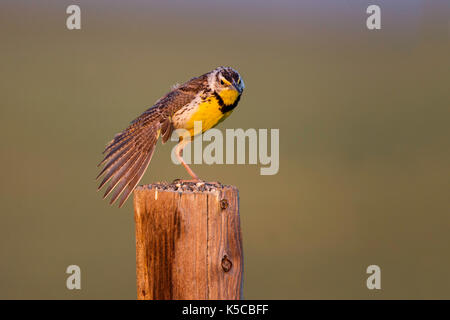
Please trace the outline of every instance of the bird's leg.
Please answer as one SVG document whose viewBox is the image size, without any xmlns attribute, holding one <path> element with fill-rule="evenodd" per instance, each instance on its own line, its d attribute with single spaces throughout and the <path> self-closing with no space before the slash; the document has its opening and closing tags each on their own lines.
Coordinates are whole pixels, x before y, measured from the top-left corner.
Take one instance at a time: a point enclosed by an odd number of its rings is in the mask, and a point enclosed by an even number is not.
<svg viewBox="0 0 450 320">
<path fill-rule="evenodd" d="M 184 148 L 190 141 L 191 140 L 181 140 L 176 147 L 175 153 L 177 158 L 187 171 L 189 174 L 193 179 L 191 180 L 177 180 L 180 182 L 199 182 L 201 181 L 198 177 L 186 163 L 182 157 L 182 152 Z"/>
</svg>

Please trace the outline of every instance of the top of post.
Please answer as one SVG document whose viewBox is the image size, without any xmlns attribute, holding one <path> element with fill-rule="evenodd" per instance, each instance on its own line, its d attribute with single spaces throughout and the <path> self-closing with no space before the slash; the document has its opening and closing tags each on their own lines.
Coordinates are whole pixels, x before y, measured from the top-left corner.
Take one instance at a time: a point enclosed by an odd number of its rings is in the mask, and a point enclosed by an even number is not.
<svg viewBox="0 0 450 320">
<path fill-rule="evenodd" d="M 224 185 L 219 182 L 206 182 L 202 181 L 198 182 L 183 182 L 175 180 L 175 181 L 171 183 L 165 182 L 159 182 L 146 185 L 137 186 L 136 191 L 150 190 L 165 191 L 169 192 L 190 193 L 215 193 L 222 190 L 231 188 L 232 189 L 236 189 L 236 187 L 228 185 Z"/>
</svg>

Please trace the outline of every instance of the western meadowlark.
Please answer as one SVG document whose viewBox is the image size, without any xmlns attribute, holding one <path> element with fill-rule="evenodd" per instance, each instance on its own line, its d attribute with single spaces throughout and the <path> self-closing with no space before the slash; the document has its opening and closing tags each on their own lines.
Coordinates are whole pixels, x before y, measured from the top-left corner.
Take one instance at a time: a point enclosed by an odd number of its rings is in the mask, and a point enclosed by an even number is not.
<svg viewBox="0 0 450 320">
<path fill-rule="evenodd" d="M 123 205 L 142 177 L 153 155 L 158 138 L 162 135 L 162 143 L 165 143 L 176 129 L 185 129 L 185 134 L 180 136 L 175 152 L 178 159 L 188 172 L 194 181 L 200 181 L 198 177 L 185 162 L 182 157 L 182 151 L 194 135 L 201 133 L 215 126 L 229 116 L 238 103 L 244 88 L 244 83 L 237 71 L 229 67 L 218 67 L 210 72 L 192 79 L 181 85 L 177 85 L 167 94 L 161 98 L 152 106 L 130 124 L 125 130 L 117 134 L 112 141 L 108 143 L 103 153 L 107 154 L 98 166 L 105 164 L 97 179 L 105 175 L 98 189 L 100 189 L 109 181 L 109 185 L 103 198 L 107 197 L 114 189 L 110 202 L 112 205 L 121 194 L 119 208 Z M 202 132 L 194 132 L 194 121 L 200 121 L 202 125 Z"/>
</svg>

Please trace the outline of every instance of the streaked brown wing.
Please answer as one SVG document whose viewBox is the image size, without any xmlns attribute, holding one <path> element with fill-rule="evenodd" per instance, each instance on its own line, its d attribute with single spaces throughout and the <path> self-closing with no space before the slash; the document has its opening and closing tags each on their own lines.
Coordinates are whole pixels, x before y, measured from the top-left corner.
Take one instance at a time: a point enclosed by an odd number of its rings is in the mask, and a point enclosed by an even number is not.
<svg viewBox="0 0 450 320">
<path fill-rule="evenodd" d="M 109 182 L 108 186 L 103 197 L 106 198 L 112 191 L 111 203 L 112 205 L 123 192 L 119 207 L 122 206 L 131 193 L 135 186 L 129 188 L 130 182 L 139 181 L 147 168 L 154 151 L 161 127 L 160 121 L 161 115 L 154 106 L 152 110 L 146 112 L 133 122 L 129 127 L 119 134 L 109 143 L 105 149 L 106 156 L 100 164 L 104 164 L 104 168 L 97 177 L 97 179 L 104 175 L 103 179 L 98 188 L 101 189 L 105 184 Z"/>
<path fill-rule="evenodd" d="M 97 179 L 104 176 L 98 188 L 100 189 L 109 182 L 108 186 L 103 197 L 107 197 L 112 192 L 110 203 L 111 205 L 120 197 L 119 207 L 122 206 L 141 179 L 150 162 L 154 152 L 156 144 L 160 134 L 163 136 L 163 142 L 166 142 L 171 136 L 173 129 L 173 125 L 171 121 L 171 116 L 178 110 L 192 101 L 198 91 L 194 90 L 194 86 L 191 82 L 199 78 L 194 78 L 187 83 L 170 92 L 159 100 L 155 104 L 136 119 L 122 132 L 116 135 L 112 141 L 106 146 L 104 152 L 105 156 L 99 165 L 105 165 L 97 177 Z"/>
</svg>

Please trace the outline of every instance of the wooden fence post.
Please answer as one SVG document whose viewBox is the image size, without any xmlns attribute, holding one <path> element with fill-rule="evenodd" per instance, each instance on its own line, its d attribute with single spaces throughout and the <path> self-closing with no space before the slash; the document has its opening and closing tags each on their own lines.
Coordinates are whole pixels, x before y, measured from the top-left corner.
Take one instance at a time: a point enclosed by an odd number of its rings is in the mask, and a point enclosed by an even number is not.
<svg viewBox="0 0 450 320">
<path fill-rule="evenodd" d="M 137 292 L 138 299 L 177 300 L 191 299 L 195 300 L 212 299 L 242 299 L 243 265 L 243 256 L 240 225 L 238 192 L 237 187 L 198 183 L 176 184 L 159 183 L 136 188 L 134 195 L 136 242 Z"/>
</svg>

